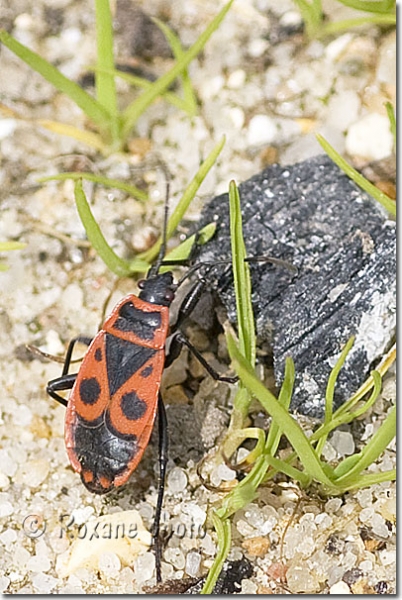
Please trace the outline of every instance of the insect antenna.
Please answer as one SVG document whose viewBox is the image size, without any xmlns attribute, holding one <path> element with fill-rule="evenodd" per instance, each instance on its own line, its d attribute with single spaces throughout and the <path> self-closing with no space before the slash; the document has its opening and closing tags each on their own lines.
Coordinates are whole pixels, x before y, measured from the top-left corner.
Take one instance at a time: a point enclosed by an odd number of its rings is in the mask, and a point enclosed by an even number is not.
<svg viewBox="0 0 402 600">
<path fill-rule="evenodd" d="M 158 256 L 155 262 L 148 272 L 148 277 L 156 276 L 159 272 L 159 270 L 162 265 L 164 257 L 166 252 L 167 240 L 167 229 L 168 225 L 169 205 L 170 186 L 170 182 L 171 181 L 167 180 L 166 185 L 166 191 L 164 213 L 164 222 L 163 229 L 161 246 L 159 251 Z"/>
</svg>

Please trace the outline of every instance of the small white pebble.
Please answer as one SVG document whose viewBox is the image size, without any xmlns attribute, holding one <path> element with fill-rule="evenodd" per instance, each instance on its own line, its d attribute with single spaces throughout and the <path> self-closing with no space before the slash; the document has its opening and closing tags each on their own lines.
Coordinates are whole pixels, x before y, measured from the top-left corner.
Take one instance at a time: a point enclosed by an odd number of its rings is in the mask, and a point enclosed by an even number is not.
<svg viewBox="0 0 402 600">
<path fill-rule="evenodd" d="M 309 569 L 299 564 L 295 564 L 290 566 L 287 572 L 287 582 L 291 593 L 305 593 L 309 594 L 318 592 L 320 585 L 317 572 Z"/>
<path fill-rule="evenodd" d="M 152 506 L 148 503 L 144 502 L 139 506 L 138 511 L 143 519 L 147 520 L 151 520 L 153 516 L 154 512 L 154 510 Z"/>
<path fill-rule="evenodd" d="M 187 484 L 187 476 L 184 470 L 178 467 L 174 467 L 168 474 L 167 479 L 167 483 L 169 490 L 172 494 L 183 492 L 186 488 Z"/>
<path fill-rule="evenodd" d="M 363 523 L 370 521 L 374 513 L 374 509 L 373 507 L 369 507 L 364 509 L 359 513 L 359 520 Z"/>
<path fill-rule="evenodd" d="M 251 146 L 268 145 L 274 142 L 277 132 L 277 127 L 273 119 L 267 115 L 260 114 L 254 116 L 249 123 L 247 133 L 247 143 Z"/>
<path fill-rule="evenodd" d="M 84 296 L 82 286 L 76 283 L 72 283 L 67 286 L 63 291 L 60 298 L 60 306 L 65 308 L 66 311 L 72 311 L 70 310 L 78 311 L 82 309 L 84 301 Z"/>
<path fill-rule="evenodd" d="M 204 98 L 207 99 L 213 98 L 219 94 L 224 86 L 224 79 L 222 75 L 217 75 L 206 80 L 203 84 L 202 93 Z"/>
<path fill-rule="evenodd" d="M 300 25 L 302 21 L 301 17 L 300 12 L 299 12 L 295 10 L 287 10 L 281 17 L 279 22 L 282 27 L 294 27 Z"/>
<path fill-rule="evenodd" d="M 328 115 L 327 123 L 341 131 L 345 131 L 354 122 L 358 119 L 361 102 L 358 93 L 352 90 L 342 90 L 329 98 L 327 115 Z"/>
<path fill-rule="evenodd" d="M 111 552 L 105 552 L 100 555 L 99 560 L 99 569 L 104 576 L 114 578 L 118 576 L 121 569 L 121 563 L 119 557 L 115 553 Z"/>
<path fill-rule="evenodd" d="M 192 521 L 196 525 L 204 525 L 207 515 L 206 511 L 194 502 L 187 502 L 182 507 L 183 513 L 191 517 Z"/>
<path fill-rule="evenodd" d="M 216 550 L 216 546 L 211 537 L 207 532 L 201 542 L 201 550 L 202 548 L 204 554 L 211 556 L 215 555 Z"/>
<path fill-rule="evenodd" d="M 258 505 L 250 503 L 244 513 L 247 520 L 253 527 L 257 528 L 261 526 L 265 519 L 264 511 Z"/>
<path fill-rule="evenodd" d="M 31 555 L 30 554 L 23 546 L 18 545 L 14 552 L 13 557 L 13 563 L 14 567 L 25 567 L 25 566 Z"/>
<path fill-rule="evenodd" d="M 71 514 L 71 518 L 74 519 L 74 524 L 79 526 L 84 524 L 88 522 L 89 518 L 94 514 L 94 508 L 90 506 L 86 506 L 88 507 L 77 508 L 73 510 Z"/>
<path fill-rule="evenodd" d="M 27 570 L 39 573 L 42 572 L 46 572 L 51 568 L 51 563 L 47 556 L 43 555 L 36 555 L 31 557 L 27 562 Z"/>
<path fill-rule="evenodd" d="M 336 61 L 343 52 L 350 42 L 353 37 L 351 33 L 346 33 L 343 35 L 337 36 L 335 39 L 326 45 L 325 52 L 326 57 L 331 61 Z"/>
<path fill-rule="evenodd" d="M 241 585 L 241 589 L 240 594 L 245 595 L 255 595 L 257 592 L 257 586 L 255 583 L 248 579 L 243 579 Z"/>
<path fill-rule="evenodd" d="M 15 20 L 15 26 L 19 29 L 24 30 L 28 30 L 28 31 L 33 27 L 34 21 L 33 17 L 29 14 L 27 13 L 23 13 L 19 15 L 18 15 Z"/>
<path fill-rule="evenodd" d="M 164 559 L 171 564 L 177 569 L 184 569 L 185 565 L 185 558 L 183 553 L 180 548 L 168 548 L 164 554 Z"/>
<path fill-rule="evenodd" d="M 16 127 L 17 123 L 18 122 L 14 119 L 0 119 L 0 140 L 4 139 L 13 133 Z"/>
<path fill-rule="evenodd" d="M 377 64 L 377 78 L 380 82 L 394 86 L 395 84 L 395 69 L 397 46 L 395 38 L 395 33 L 391 33 L 385 40 L 385 41 L 381 46 Z"/>
<path fill-rule="evenodd" d="M 246 448 L 241 447 L 241 448 L 238 449 L 237 454 L 237 459 L 236 459 L 239 464 L 241 462 L 249 455 L 250 451 Z M 269 191 L 267 191 L 265 192 L 268 197 L 272 197 L 274 195 L 269 196 Z"/>
<path fill-rule="evenodd" d="M 244 70 L 242 69 L 237 69 L 233 71 L 232 71 L 228 77 L 227 82 L 227 87 L 233 89 L 239 89 L 244 86 L 246 78 L 246 74 Z"/>
<path fill-rule="evenodd" d="M 194 551 L 190 551 L 186 556 L 185 567 L 185 571 L 189 576 L 194 577 L 198 577 L 201 563 L 201 556 L 198 552 Z"/>
<path fill-rule="evenodd" d="M 234 127 L 239 130 L 243 127 L 245 121 L 245 117 L 244 112 L 243 110 L 237 107 L 234 107 L 230 109 L 229 115 Z"/>
<path fill-rule="evenodd" d="M 4 593 L 7 589 L 10 583 L 10 578 L 9 578 L 5 576 L 0 576 L 0 593 Z"/>
<path fill-rule="evenodd" d="M 323 448 L 322 453 L 323 458 L 328 462 L 330 462 L 336 459 L 337 455 L 337 454 L 333 446 L 327 441 L 326 441 Z"/>
<path fill-rule="evenodd" d="M 379 514 L 375 513 L 372 518 L 371 520 L 371 524 L 372 528 L 374 534 L 386 539 L 387 538 L 389 537 L 390 533 L 383 517 L 382 518 Z"/>
<path fill-rule="evenodd" d="M 14 543 L 17 539 L 17 534 L 15 530 L 13 529 L 6 529 L 5 531 L 0 534 L 0 542 L 7 546 L 8 546 L 12 543 Z"/>
<path fill-rule="evenodd" d="M 256 58 L 258 58 L 262 56 L 269 46 L 269 42 L 268 41 L 261 38 L 255 38 L 257 39 L 252 39 L 252 40 L 249 44 L 248 49 L 248 53 L 251 57 Z"/>
<path fill-rule="evenodd" d="M 22 481 L 27 487 L 36 488 L 40 486 L 44 482 L 48 475 L 50 468 L 50 464 L 48 460 L 42 459 L 28 461 L 21 469 Z"/>
<path fill-rule="evenodd" d="M 392 550 L 388 550 L 386 549 L 379 552 L 379 557 L 381 562 L 383 566 L 392 565 L 396 565 L 396 551 Z"/>
<path fill-rule="evenodd" d="M 57 579 L 49 575 L 42 573 L 40 573 L 32 577 L 32 583 L 37 592 L 41 594 L 49 594 L 55 588 L 58 583 Z"/>
<path fill-rule="evenodd" d="M 65 353 L 65 348 L 60 339 L 59 333 L 52 329 L 47 332 L 46 337 L 46 352 L 54 355 L 61 354 Z"/>
<path fill-rule="evenodd" d="M 14 511 L 13 505 L 8 501 L 7 500 L 1 501 L 0 499 L 0 518 L 6 517 L 11 515 Z"/>
<path fill-rule="evenodd" d="M 362 508 L 366 508 L 372 505 L 373 500 L 372 496 L 372 492 L 369 487 L 365 489 L 363 489 L 356 492 L 356 498 Z"/>
<path fill-rule="evenodd" d="M 351 591 L 348 585 L 343 581 L 340 581 L 331 586 L 331 587 L 329 591 L 330 594 L 351 594 Z"/>
<path fill-rule="evenodd" d="M 374 567 L 373 564 L 374 563 L 370 560 L 365 560 L 361 562 L 360 562 L 358 566 L 364 573 L 371 573 Z"/>
<path fill-rule="evenodd" d="M 13 420 L 14 424 L 19 425 L 17 426 L 25 427 L 29 426 L 32 420 L 32 411 L 25 405 L 18 405 L 13 413 Z"/>
<path fill-rule="evenodd" d="M 67 581 L 68 584 L 73 587 L 80 588 L 81 588 L 82 582 L 76 575 L 72 574 L 73 575 L 70 575 Z"/>
<path fill-rule="evenodd" d="M 321 513 L 317 515 L 316 516 L 314 520 L 315 522 L 319 527 L 321 529 L 326 529 L 330 527 L 333 521 L 331 517 L 326 513 Z"/>
<path fill-rule="evenodd" d="M 335 431 L 332 436 L 330 440 L 331 445 L 335 448 L 339 455 L 344 456 L 352 455 L 355 450 L 355 443 L 353 437 L 351 433 L 346 431 Z"/>
<path fill-rule="evenodd" d="M 154 573 L 155 567 L 155 558 L 154 554 L 150 552 L 147 552 L 139 556 L 138 556 L 134 563 L 134 570 L 136 582 L 139 584 L 149 581 L 152 577 Z"/>
<path fill-rule="evenodd" d="M 388 156 L 392 153 L 393 143 L 393 137 L 390 128 L 390 124 L 387 116 L 377 113 L 372 113 L 365 116 L 350 126 L 347 133 L 345 141 L 345 148 L 348 154 L 352 156 L 358 156 L 368 161 L 379 160 Z"/>
<path fill-rule="evenodd" d="M 10 456 L 8 449 L 0 449 L 0 462 L 2 473 L 10 477 L 14 476 L 17 470 L 18 466 L 15 458 Z"/>
<path fill-rule="evenodd" d="M 8 488 L 10 484 L 10 480 L 9 480 L 8 476 L 3 473 L 0 473 L 0 489 L 2 489 L 4 490 Z"/>
<path fill-rule="evenodd" d="M 251 537 L 255 536 L 256 531 L 255 530 L 249 523 L 242 519 L 238 519 L 240 520 L 236 523 L 236 527 L 238 531 L 242 536 L 247 537 Z"/>
<path fill-rule="evenodd" d="M 224 464 L 220 464 L 218 468 L 218 475 L 222 481 L 230 481 L 234 480 L 236 476 L 236 472 L 232 469 L 231 469 Z"/>
</svg>

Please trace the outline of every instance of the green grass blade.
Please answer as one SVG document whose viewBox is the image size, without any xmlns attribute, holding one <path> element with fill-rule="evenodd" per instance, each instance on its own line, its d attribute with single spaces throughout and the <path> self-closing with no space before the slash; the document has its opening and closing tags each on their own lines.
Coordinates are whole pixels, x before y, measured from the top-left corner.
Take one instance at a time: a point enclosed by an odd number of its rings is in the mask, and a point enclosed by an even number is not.
<svg viewBox="0 0 402 600">
<path fill-rule="evenodd" d="M 228 520 L 220 518 L 215 511 L 212 514 L 212 519 L 218 538 L 218 552 L 212 567 L 209 571 L 203 588 L 200 593 L 203 594 L 212 594 L 215 585 L 223 566 L 225 560 L 230 551 L 231 537 L 231 525 Z"/>
<path fill-rule="evenodd" d="M 289 408 L 292 396 L 295 377 L 295 370 L 293 360 L 289 357 L 286 358 L 284 378 L 278 398 L 278 402 L 287 412 Z M 279 444 L 282 433 L 282 431 L 279 427 L 277 421 L 272 421 L 268 434 L 265 450 L 267 454 L 273 456 L 275 454 Z"/>
<path fill-rule="evenodd" d="M 7 241 L 5 242 L 0 242 L 0 252 L 5 252 L 24 249 L 27 245 L 28 244 L 16 241 Z"/>
<path fill-rule="evenodd" d="M 190 204 L 207 174 L 214 164 L 222 149 L 225 143 L 225 138 L 223 138 L 214 148 L 203 163 L 195 176 L 186 189 L 174 212 L 171 216 L 169 220 L 166 234 L 168 239 L 172 236 L 187 210 Z M 162 235 L 151 249 L 139 255 L 139 258 L 148 263 L 152 263 L 158 255 L 162 241 Z"/>
<path fill-rule="evenodd" d="M 109 269 L 118 276 L 122 277 L 130 275 L 131 273 L 128 263 L 117 256 L 110 246 L 107 243 L 95 219 L 94 218 L 82 187 L 82 181 L 78 180 L 75 184 L 75 198 L 78 212 L 87 234 L 89 241 Z M 147 266 L 146 264 L 144 271 Z"/>
<path fill-rule="evenodd" d="M 142 88 L 145 90 L 150 90 L 154 84 L 143 77 L 139 77 L 138 75 L 133 75 L 130 73 L 126 73 L 115 68 L 112 72 L 115 77 L 119 77 L 128 83 L 133 86 Z M 185 112 L 191 115 L 188 111 L 187 101 L 172 92 L 162 90 L 159 96 L 171 104 L 176 108 Z"/>
<path fill-rule="evenodd" d="M 299 457 L 303 465 L 308 476 L 333 489 L 333 484 L 324 471 L 321 463 L 310 443 L 300 426 L 283 407 L 278 402 L 274 395 L 257 379 L 250 365 L 240 353 L 233 338 L 229 334 L 227 337 L 229 353 L 232 359 L 232 365 L 242 382 L 249 390 L 260 402 L 265 410 L 275 421 L 280 427 Z"/>
<path fill-rule="evenodd" d="M 335 365 L 331 371 L 327 384 L 325 400 L 324 426 L 328 425 L 333 419 L 333 400 L 337 378 L 342 367 L 353 345 L 355 338 L 353 335 L 345 345 Z M 317 444 L 316 449 L 317 456 L 320 457 L 327 438 L 326 434 L 322 434 Z"/>
<path fill-rule="evenodd" d="M 185 68 L 182 73 L 181 77 L 183 89 L 185 110 L 190 117 L 196 115 L 197 111 L 197 106 L 196 97 L 188 71 L 188 68 Z M 164 34 L 168 42 L 177 61 L 181 61 L 184 55 L 184 51 L 182 48 L 180 40 L 170 28 L 164 23 L 158 19 L 154 18 L 152 19 L 162 31 Z"/>
<path fill-rule="evenodd" d="M 305 25 L 307 35 L 310 39 L 314 37 L 318 32 L 323 19 L 323 13 L 322 9 L 321 0 L 294 0 L 296 5 L 301 13 L 302 19 Z"/>
<path fill-rule="evenodd" d="M 379 13 L 383 14 L 395 10 L 395 4 L 394 0 L 337 0 L 343 5 L 357 10 L 366 12 Z"/>
<path fill-rule="evenodd" d="M 291 479 L 299 482 L 302 487 L 306 488 L 311 483 L 311 479 L 308 475 L 293 467 L 286 462 L 276 458 L 271 455 L 267 455 L 267 460 L 270 466 L 274 468 L 277 473 L 281 472 L 288 476 Z"/>
<path fill-rule="evenodd" d="M 70 137 L 91 147 L 105 155 L 107 151 L 107 146 L 102 139 L 101 135 L 87 130 L 77 128 L 77 127 L 65 123 L 44 119 L 38 119 L 33 121 L 33 123 L 45 128 L 53 133 Z"/>
<path fill-rule="evenodd" d="M 320 426 L 309 438 L 310 445 L 319 440 L 324 436 L 327 438 L 329 433 L 341 425 L 346 424 L 359 417 L 373 405 L 381 390 L 382 382 L 381 374 L 373 370 L 369 379 L 373 381 L 373 388 L 372 393 L 368 400 L 359 408 L 353 412 L 342 410 L 344 405 L 348 404 L 350 409 L 368 392 L 370 388 L 365 389 L 366 386 L 362 387 L 362 392 L 358 394 L 353 394 L 351 401 L 349 401 L 339 408 L 334 414 L 332 420 L 328 424 Z M 298 457 L 294 451 L 286 459 L 286 463 L 291 463 Z M 270 478 L 276 474 L 271 472 Z M 317 451 L 317 455 L 321 455 Z"/>
<path fill-rule="evenodd" d="M 36 53 L 21 44 L 5 31 L 1 29 L 0 34 L 0 41 L 34 70 L 40 74 L 59 91 L 66 94 L 93 122 L 99 129 L 103 131 L 107 129 L 109 125 L 110 117 L 107 111 L 92 97 L 77 84 L 66 77 L 55 67 Z"/>
<path fill-rule="evenodd" d="M 115 81 L 114 76 L 110 74 L 107 70 L 114 70 L 113 34 L 112 19 L 110 8 L 109 0 L 95 0 L 96 22 L 97 60 L 97 65 L 100 69 L 95 72 L 95 78 L 96 96 L 97 100 L 104 108 L 110 116 L 110 128 L 111 144 L 117 146 L 119 142 L 119 115 Z"/>
<path fill-rule="evenodd" d="M 245 356 L 249 363 L 254 367 L 256 355 L 256 342 L 254 318 L 253 310 L 251 302 L 251 281 L 249 264 L 245 261 L 247 254 L 242 231 L 242 216 L 241 211 L 240 196 L 235 182 L 231 181 L 229 187 L 230 223 L 230 228 L 233 272 L 236 303 L 237 321 L 239 341 L 239 349 L 242 355 Z"/>
<path fill-rule="evenodd" d="M 387 113 L 388 118 L 390 123 L 390 127 L 394 142 L 394 151 L 395 151 L 397 140 L 397 135 L 396 118 L 394 109 L 391 103 L 386 101 L 385 105 Z"/>
<path fill-rule="evenodd" d="M 180 261 L 188 259 L 195 242 L 196 236 L 195 234 L 186 239 L 179 245 L 170 251 L 166 256 L 166 260 L 176 260 Z M 210 223 L 199 231 L 197 234 L 197 245 L 202 245 L 208 242 L 213 236 L 216 230 L 216 223 Z M 167 265 L 160 268 L 161 273 L 172 270 L 173 267 Z"/>
<path fill-rule="evenodd" d="M 148 200 L 148 195 L 144 192 L 136 187 L 116 179 L 111 179 L 88 172 L 64 172 L 64 173 L 51 176 L 41 177 L 37 181 L 41 183 L 49 181 L 62 181 L 70 179 L 76 181 L 81 179 L 91 181 L 99 184 L 103 186 L 118 189 L 127 193 L 139 200 L 144 202 Z"/>
<path fill-rule="evenodd" d="M 383 206 L 391 215 L 396 216 L 396 205 L 394 201 L 372 184 L 345 161 L 341 156 L 320 134 L 316 134 L 317 140 L 334 163 L 338 165 L 338 167 L 344 171 L 346 175 L 352 179 L 356 184 L 369 194 Z"/>
<path fill-rule="evenodd" d="M 390 14 L 377 14 L 375 15 L 345 20 L 329 23 L 323 26 L 322 26 L 316 34 L 316 38 L 322 38 L 327 36 L 338 35 L 345 31 L 348 31 L 357 27 L 371 25 L 385 25 L 392 26 L 396 24 L 396 15 Z"/>
<path fill-rule="evenodd" d="M 309 437 L 310 443 L 323 438 L 326 440 L 329 433 L 341 425 L 349 423 L 363 414 L 374 404 L 381 390 L 382 382 L 381 376 L 374 370 L 372 374 L 374 381 L 372 393 L 367 401 L 359 408 L 352 412 L 340 412 L 334 413 L 331 421 L 322 425 Z"/>
<path fill-rule="evenodd" d="M 345 345 L 330 374 L 327 385 L 325 403 L 325 413 L 324 424 L 326 424 L 332 419 L 333 413 L 333 398 L 337 379 L 340 371 L 343 366 L 348 355 L 353 345 L 355 340 L 355 336 L 351 336 L 348 341 Z"/>
<path fill-rule="evenodd" d="M 336 478 L 335 482 L 337 486 L 342 486 L 350 484 L 354 485 L 354 478 L 376 461 L 396 435 L 396 406 L 392 407 L 385 420 L 360 453 L 347 458 L 338 465 L 334 472 Z"/>
<path fill-rule="evenodd" d="M 268 466 L 268 462 L 264 456 L 260 456 L 257 460 L 251 472 L 230 492 L 226 495 L 222 503 L 222 507 L 216 510 L 217 512 L 222 519 L 227 519 L 238 511 L 246 506 L 256 498 L 257 494 L 257 488 L 262 482 Z"/>
<path fill-rule="evenodd" d="M 200 36 L 195 43 L 169 71 L 152 84 L 152 88 L 146 91 L 137 99 L 130 104 L 124 112 L 123 117 L 123 125 L 122 134 L 124 139 L 127 138 L 139 117 L 154 100 L 158 96 L 166 90 L 170 85 L 184 70 L 202 49 L 212 34 L 219 26 L 229 10 L 234 0 L 230 0 L 218 14 Z"/>
<path fill-rule="evenodd" d="M 356 489 L 360 489 L 384 482 L 388 482 L 396 480 L 397 473 L 395 468 L 391 470 L 365 474 L 357 477 L 356 477 L 352 484 L 343 487 L 344 492 L 349 491 Z"/>
</svg>

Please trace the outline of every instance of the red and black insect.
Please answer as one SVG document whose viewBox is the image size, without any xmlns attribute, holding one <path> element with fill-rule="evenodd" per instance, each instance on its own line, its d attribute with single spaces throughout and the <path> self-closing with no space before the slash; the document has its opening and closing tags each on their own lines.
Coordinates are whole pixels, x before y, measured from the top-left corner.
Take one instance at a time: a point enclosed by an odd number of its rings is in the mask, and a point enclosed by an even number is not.
<svg viewBox="0 0 402 600">
<path fill-rule="evenodd" d="M 95 338 L 77 337 L 71 341 L 67 352 L 61 377 L 50 381 L 47 386 L 48 394 L 67 407 L 65 425 L 65 441 L 69 458 L 74 469 L 79 473 L 86 488 L 93 493 L 103 494 L 126 483 L 137 466 L 149 441 L 157 411 L 159 416 L 159 450 L 160 462 L 158 498 L 153 532 L 155 541 L 157 581 L 161 581 L 161 550 L 159 538 L 159 524 L 163 499 L 168 440 L 166 414 L 160 391 L 162 373 L 180 353 L 182 346 L 186 345 L 214 379 L 234 383 L 237 377 L 222 377 L 205 360 L 180 331 L 180 326 L 196 305 L 206 284 L 205 276 L 201 276 L 182 302 L 176 322 L 169 330 L 169 308 L 181 283 L 193 272 L 206 265 L 206 272 L 214 266 L 206 263 L 195 265 L 175 284 L 172 272 L 159 273 L 161 265 L 189 265 L 193 261 L 164 261 L 168 206 L 166 200 L 163 242 L 156 264 L 149 270 L 146 278 L 138 283 L 140 290 L 139 296 L 129 294 L 116 305 Z M 89 346 L 78 373 L 68 374 L 74 346 L 78 340 Z M 57 392 L 72 389 L 68 401 Z M 169 353 L 165 355 L 165 346 L 168 335 L 170 339 Z"/>
</svg>

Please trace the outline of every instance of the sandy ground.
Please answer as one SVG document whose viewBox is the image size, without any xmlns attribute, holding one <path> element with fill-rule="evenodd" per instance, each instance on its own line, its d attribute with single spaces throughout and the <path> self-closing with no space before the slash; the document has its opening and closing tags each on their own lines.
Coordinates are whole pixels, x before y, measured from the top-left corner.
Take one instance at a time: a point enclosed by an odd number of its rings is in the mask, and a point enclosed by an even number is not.
<svg viewBox="0 0 402 600">
<path fill-rule="evenodd" d="M 52 119 L 85 127 L 81 112 L 3 47 L 0 59 L 1 101 L 26 119 L 2 118 L 0 125 L 2 202 L 0 224 L 0 240 L 20 240 L 28 245 L 3 257 L 10 269 L 0 274 L 1 441 L 0 446 L 0 589 L 6 593 L 140 593 L 155 581 L 153 552 L 149 550 L 149 533 L 156 501 L 155 436 L 129 485 L 107 497 L 89 495 L 68 463 L 63 436 L 64 409 L 45 395 L 46 382 L 60 374 L 61 364 L 41 360 L 27 351 L 24 345 L 33 344 L 52 354 L 64 355 L 69 339 L 81 333 L 92 336 L 100 325 L 104 303 L 113 289 L 108 307 L 137 287 L 128 279 L 117 281 L 89 246 L 74 204 L 72 181 L 38 184 L 38 177 L 80 168 L 148 188 L 151 200 L 144 205 L 122 192 L 88 184 L 86 189 L 103 232 L 118 254 L 127 257 L 148 247 L 161 228 L 165 179 L 157 161 L 166 163 L 172 175 L 171 201 L 174 205 L 206 155 L 225 133 L 226 146 L 189 210 L 187 225 L 195 223 L 205 199 L 227 190 L 229 179 L 243 181 L 274 160 L 287 165 L 320 152 L 314 134 L 319 131 L 342 152 L 349 152 L 359 165 L 387 157 L 392 149 L 383 103 L 395 100 L 395 33 L 370 28 L 308 43 L 300 32 L 300 20 L 291 2 L 239 0 L 189 71 L 201 106 L 193 119 L 160 100 L 141 117 L 128 154 L 101 157 L 82 144 L 39 127 L 34 119 Z M 313 492 L 308 496 L 291 487 L 263 488 L 259 498 L 233 517 L 231 560 L 247 557 L 254 571 L 241 582 L 241 593 L 393 593 L 395 589 L 395 487 L 385 482 L 343 497 L 321 501 Z M 216 554 L 216 537 L 207 518 L 208 508 L 222 497 L 202 487 L 195 468 L 204 451 L 214 447 L 227 426 L 232 392 L 225 384 L 217 385 L 200 373 L 184 354 L 164 381 L 172 439 L 163 521 L 167 536 L 162 568 L 164 580 L 206 575 Z M 93 4 L 87 0 L 41 0 L 35 4 L 22 0 L 0 7 L 0 20 L 15 36 L 77 80 L 93 61 L 95 52 Z M 148 13 L 167 20 L 188 47 L 218 11 L 217 2 L 167 2 L 155 0 L 143 4 Z M 395 397 L 394 375 L 388 374 L 380 400 L 358 426 L 345 429 L 356 443 L 372 435 L 384 418 Z M 129 41 L 139 38 L 127 2 L 120 17 L 119 56 L 126 60 L 130 53 Z M 137 534 L 110 542 L 97 535 L 103 525 L 114 530 L 120 523 Z M 158 46 L 155 59 L 139 62 L 145 70 L 162 73 L 169 63 Z M 386 471 L 394 466 L 395 448 L 391 445 L 376 467 Z M 192 331 L 203 352 L 215 352 L 202 332 Z M 340 19 L 344 10 L 335 2 L 327 4 L 332 18 Z M 127 101 L 132 92 L 120 83 L 122 103 Z M 193 381 L 193 393 L 189 394 L 188 379 Z M 104 517 L 94 534 L 98 517 Z M 221 479 L 232 475 L 221 471 Z"/>
</svg>

